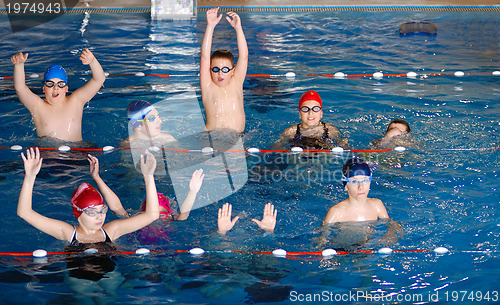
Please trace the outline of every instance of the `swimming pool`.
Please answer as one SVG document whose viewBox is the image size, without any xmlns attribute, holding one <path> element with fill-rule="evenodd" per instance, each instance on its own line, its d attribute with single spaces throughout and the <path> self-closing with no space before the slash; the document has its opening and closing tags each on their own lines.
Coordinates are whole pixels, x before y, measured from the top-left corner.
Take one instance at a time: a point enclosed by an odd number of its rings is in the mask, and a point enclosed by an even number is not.
<svg viewBox="0 0 500 305">
<path fill-rule="evenodd" d="M 321 177 L 318 173 L 335 173 L 350 154 L 325 156 L 292 166 L 267 162 L 266 153 L 247 155 L 248 181 L 232 195 L 192 212 L 188 221 L 169 225 L 167 236 L 149 244 L 140 243 L 134 234 L 116 241 L 123 251 L 146 247 L 160 252 L 145 256 L 114 254 L 115 268 L 103 282 L 82 281 L 71 277 L 63 255 L 49 255 L 46 262 L 35 261 L 29 256 L 0 256 L 1 303 L 20 304 L 107 303 L 129 304 L 144 303 L 295 303 L 302 301 L 387 304 L 396 303 L 498 302 L 499 261 L 498 242 L 500 236 L 498 182 L 498 148 L 500 78 L 490 73 L 500 70 L 498 13 L 484 12 L 360 12 L 240 13 L 250 52 L 249 74 L 280 75 L 273 77 L 247 77 L 245 85 L 245 107 L 247 118 L 244 147 L 269 148 L 285 128 L 298 121 L 295 105 L 303 92 L 313 88 L 323 96 L 326 120 L 339 128 L 353 149 L 374 149 L 370 142 L 379 137 L 394 117 L 409 121 L 415 143 L 404 152 L 359 152 L 375 169 L 370 195 L 383 200 L 391 218 L 403 225 L 396 241 L 385 241 L 386 222 L 330 228 L 331 243 L 319 247 L 318 229 L 328 208 L 347 196 L 335 175 Z M 205 27 L 203 14 L 193 21 L 151 22 L 146 14 L 66 15 L 35 28 L 13 34 L 4 15 L 1 22 L 2 49 L 1 76 L 12 76 L 11 55 L 19 51 L 31 53 L 25 72 L 42 74 L 48 64 L 59 63 L 68 69 L 72 88 L 82 86 L 89 72 L 78 60 L 79 52 L 89 46 L 109 75 L 103 88 L 84 110 L 83 137 L 98 147 L 115 146 L 127 135 L 126 105 L 132 100 L 143 99 L 164 105 L 165 131 L 181 132 L 193 116 L 200 118 L 200 105 L 183 103 L 177 96 L 193 92 L 199 96 L 197 71 L 200 44 Z M 0 227 L 1 253 L 28 253 L 36 249 L 58 252 L 66 245 L 37 231 L 16 216 L 16 204 L 24 173 L 19 152 L 7 149 L 13 145 L 39 145 L 29 113 L 18 101 L 10 79 L 1 80 L 0 184 L 5 209 Z M 70 194 L 79 183 L 90 180 L 83 152 L 54 153 L 45 163 L 34 188 L 35 209 L 45 215 L 74 223 L 68 203 Z M 117 150 L 98 154 L 104 180 L 116 191 L 128 211 L 137 211 L 144 192 L 140 176 L 122 161 L 129 151 Z M 351 250 L 377 250 L 385 246 L 399 251 L 388 255 L 360 252 L 324 258 L 320 255 L 290 255 L 283 259 L 264 252 L 280 248 L 292 252 L 318 252 L 326 247 Z M 233 204 L 234 213 L 243 217 L 225 238 L 216 235 L 216 211 L 225 201 Z M 275 235 L 264 236 L 249 219 L 260 216 L 265 202 L 272 202 L 278 209 L 278 222 Z M 417 19 L 436 23 L 439 34 L 399 37 L 399 24 Z M 224 23 L 217 27 L 213 46 L 236 50 L 232 29 Z M 173 197 L 173 184 L 166 176 L 158 176 L 158 188 Z M 403 74 L 416 71 L 418 78 L 390 77 L 375 80 L 372 73 Z M 174 250 L 189 250 L 198 246 L 208 252 L 198 256 Z M 40 95 L 40 79 L 30 78 L 27 84 Z M 265 175 L 254 168 L 260 164 L 279 169 Z M 349 75 L 367 76 L 341 79 L 326 76 L 340 71 Z M 431 250 L 444 246 L 451 252 L 438 255 Z M 135 73 L 172 75 L 168 77 L 140 76 Z M 289 71 L 297 75 L 292 79 L 283 76 Z M 452 74 L 457 71 L 466 72 L 462 78 Z M 360 247 L 349 245 L 367 239 Z"/>
</svg>

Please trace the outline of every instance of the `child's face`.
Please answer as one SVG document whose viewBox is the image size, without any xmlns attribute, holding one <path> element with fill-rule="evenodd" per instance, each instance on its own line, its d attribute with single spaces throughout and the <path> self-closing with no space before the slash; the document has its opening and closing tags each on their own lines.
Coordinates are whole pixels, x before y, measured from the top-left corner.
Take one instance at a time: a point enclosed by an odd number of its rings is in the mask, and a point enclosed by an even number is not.
<svg viewBox="0 0 500 305">
<path fill-rule="evenodd" d="M 391 123 L 386 134 L 386 137 L 392 137 L 406 134 L 407 133 L 407 129 L 405 125 L 400 123 Z"/>
<path fill-rule="evenodd" d="M 53 85 L 52 87 L 48 87 L 47 84 L 44 84 L 43 89 L 43 91 L 48 101 L 55 101 L 60 97 L 65 97 L 67 92 L 68 92 L 68 86 L 66 85 L 62 88 L 57 84 L 65 82 L 60 79 L 56 78 L 52 78 L 54 79 L 50 79 L 51 85 Z"/>
<path fill-rule="evenodd" d="M 155 109 L 153 109 L 153 110 L 149 112 L 142 123 L 139 127 L 143 132 L 149 134 L 147 135 L 155 136 L 161 133 L 161 127 L 162 121 L 160 117 L 159 116 L 159 112 Z"/>
<path fill-rule="evenodd" d="M 318 125 L 323 115 L 323 113 L 322 108 L 319 112 L 315 112 L 311 109 L 316 106 L 321 108 L 320 104 L 316 101 L 310 100 L 303 103 L 302 102 L 301 108 L 299 108 L 299 116 L 302 121 L 303 126 L 308 127 L 313 127 Z M 309 111 L 305 112 L 300 109 L 303 108 L 304 107 L 308 107 Z"/>
<path fill-rule="evenodd" d="M 359 175 L 351 177 L 358 180 L 358 184 L 353 184 L 349 182 L 346 183 L 345 188 L 348 193 L 350 198 L 357 199 L 366 199 L 368 195 L 370 188 L 371 181 L 367 181 L 367 183 L 362 183 L 363 180 L 369 177 L 370 176 L 360 175 Z"/>
<path fill-rule="evenodd" d="M 85 213 L 82 213 L 78 219 L 78 222 L 83 226 L 88 229 L 95 230 L 99 230 L 103 225 L 106 218 L 106 214 L 104 210 L 108 211 L 105 205 L 100 205 L 96 207 L 92 207 L 91 209 L 95 209 L 98 213 L 97 212 L 94 216 L 90 216 Z"/>
<path fill-rule="evenodd" d="M 161 206 L 159 208 L 160 213 L 159 218 L 162 219 L 166 219 L 171 215 L 169 211 L 165 208 Z"/>
<path fill-rule="evenodd" d="M 230 81 L 234 74 L 234 71 L 233 66 L 230 60 L 226 58 L 213 58 L 211 62 L 210 72 L 211 74 L 212 80 L 217 86 L 222 87 L 226 86 Z M 231 69 L 229 72 L 225 73 L 221 69 L 225 67 Z M 211 70 L 215 67 L 219 68 L 219 72 L 214 72 Z"/>
</svg>

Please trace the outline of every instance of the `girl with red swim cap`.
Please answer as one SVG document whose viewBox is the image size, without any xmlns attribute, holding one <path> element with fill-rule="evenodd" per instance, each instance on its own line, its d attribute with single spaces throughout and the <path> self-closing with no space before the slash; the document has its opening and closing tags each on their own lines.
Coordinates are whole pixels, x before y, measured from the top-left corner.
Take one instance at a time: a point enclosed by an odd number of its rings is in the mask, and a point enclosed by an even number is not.
<svg viewBox="0 0 500 305">
<path fill-rule="evenodd" d="M 319 94 L 315 90 L 311 90 L 304 93 L 300 98 L 298 107 L 301 123 L 292 126 L 284 130 L 281 135 L 281 139 L 277 146 L 284 146 L 288 144 L 306 149 L 330 149 L 336 146 L 341 146 L 347 149 L 347 140 L 340 138 L 340 132 L 338 128 L 328 123 L 322 122 L 323 112 L 322 100 Z"/>
<path fill-rule="evenodd" d="M 17 214 L 30 224 L 43 232 L 61 240 L 65 240 L 73 244 L 91 244 L 105 242 L 112 242 L 123 235 L 136 231 L 150 224 L 159 217 L 159 209 L 157 193 L 153 174 L 156 166 L 156 159 L 147 151 L 141 158 L 141 169 L 146 187 L 146 212 L 127 218 L 104 223 L 106 214 L 108 208 L 99 192 L 89 184 L 83 183 L 77 188 L 73 194 L 71 202 L 73 213 L 78 221 L 78 225 L 74 226 L 65 222 L 43 216 L 32 209 L 32 196 L 35 179 L 41 168 L 43 160 L 38 149 L 29 148 L 26 152 L 26 156 L 21 153 L 25 169 L 25 176 L 19 198 Z M 113 200 L 107 190 L 100 187 L 108 203 L 112 204 Z"/>
</svg>

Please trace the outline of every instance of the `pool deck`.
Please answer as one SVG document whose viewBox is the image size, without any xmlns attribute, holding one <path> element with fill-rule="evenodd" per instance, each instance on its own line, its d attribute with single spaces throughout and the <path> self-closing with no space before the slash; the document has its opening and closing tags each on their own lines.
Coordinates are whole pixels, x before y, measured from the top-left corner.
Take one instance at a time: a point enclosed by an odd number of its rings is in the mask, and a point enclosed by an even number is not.
<svg viewBox="0 0 500 305">
<path fill-rule="evenodd" d="M 479 6 L 500 6 L 500 0 L 476 0 L 472 1 L 468 0 L 443 0 L 439 1 L 433 0 L 413 0 L 409 1 L 385 0 L 355 0 L 357 1 L 349 0 L 317 0 L 313 1 L 295 0 L 198 0 L 198 7 L 212 7 L 216 6 L 233 7 L 247 7 L 252 6 L 271 7 L 276 6 L 317 7 L 340 6 L 409 6 L 470 6 L 474 7 Z"/>
<path fill-rule="evenodd" d="M 230 7 L 239 10 L 263 10 L 280 8 L 286 10 L 317 10 L 330 9 L 335 7 L 339 10 L 347 9 L 370 10 L 374 7 L 378 10 L 390 10 L 394 9 L 401 10 L 412 10 L 416 7 L 429 9 L 446 10 L 500 10 L 500 0 L 414 0 L 404 1 L 404 5 L 401 0 L 334 0 L 274 0 L 197 0 L 198 9 L 202 11 L 212 7 Z M 148 11 L 151 6 L 151 0 L 81 0 L 72 8 L 78 10 L 85 9 L 121 12 L 138 11 Z M 5 14 L 5 1 L 0 1 L 0 10 Z"/>
</svg>

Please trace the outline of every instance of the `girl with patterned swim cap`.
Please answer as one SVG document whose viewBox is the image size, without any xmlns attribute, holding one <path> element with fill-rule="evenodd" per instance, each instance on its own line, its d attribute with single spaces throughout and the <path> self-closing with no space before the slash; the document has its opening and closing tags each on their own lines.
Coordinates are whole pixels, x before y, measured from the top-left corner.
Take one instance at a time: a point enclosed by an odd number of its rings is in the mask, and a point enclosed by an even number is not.
<svg viewBox="0 0 500 305">
<path fill-rule="evenodd" d="M 65 222 L 43 216 L 32 209 L 32 196 L 35 179 L 41 168 L 43 160 L 38 149 L 29 148 L 26 152 L 26 156 L 20 153 L 24 162 L 25 176 L 19 198 L 17 214 L 30 224 L 41 231 L 61 240 L 65 240 L 74 245 L 83 245 L 105 243 L 111 243 L 121 236 L 138 230 L 150 224 L 159 217 L 159 210 L 157 193 L 153 174 L 156 166 L 156 160 L 147 150 L 141 158 L 141 169 L 146 187 L 146 212 L 127 218 L 104 223 L 108 206 L 104 203 L 105 198 L 110 206 L 114 204 L 116 199 L 112 198 L 110 190 L 99 186 L 104 195 L 104 199 L 98 191 L 89 184 L 83 183 L 74 191 L 71 201 L 74 216 L 78 220 L 78 225 L 74 226 Z"/>
<path fill-rule="evenodd" d="M 372 176 L 371 170 L 366 162 L 362 159 L 353 156 L 353 158 L 348 160 L 343 167 L 343 176 L 342 181 L 349 197 L 333 206 L 329 209 L 323 221 L 323 225 L 337 222 L 360 221 L 374 221 L 378 219 L 388 219 L 389 217 L 385 207 L 381 200 L 374 198 L 368 198 Z"/>
<path fill-rule="evenodd" d="M 323 109 L 322 100 L 319 94 L 315 90 L 311 90 L 304 93 L 299 100 L 298 110 L 301 123 L 293 125 L 282 132 L 280 141 L 277 146 L 283 146 L 288 144 L 294 146 L 300 147 L 304 149 L 329 149 L 337 146 L 341 146 L 347 149 L 347 140 L 340 138 L 340 132 L 338 128 L 328 123 L 321 121 L 323 114 Z"/>
</svg>

